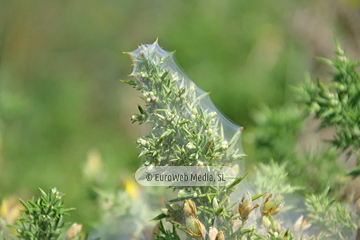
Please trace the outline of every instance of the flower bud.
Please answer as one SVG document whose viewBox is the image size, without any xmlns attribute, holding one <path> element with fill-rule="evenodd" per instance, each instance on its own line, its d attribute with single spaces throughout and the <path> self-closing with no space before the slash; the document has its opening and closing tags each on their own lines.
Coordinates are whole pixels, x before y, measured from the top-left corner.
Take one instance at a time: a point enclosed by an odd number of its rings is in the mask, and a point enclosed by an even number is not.
<svg viewBox="0 0 360 240">
<path fill-rule="evenodd" d="M 210 112 L 209 115 L 210 118 L 212 118 L 216 116 L 218 114 L 215 112 Z"/>
<path fill-rule="evenodd" d="M 315 102 L 314 101 L 311 105 L 311 110 L 314 112 L 318 112 L 321 108 L 319 104 Z"/>
<path fill-rule="evenodd" d="M 262 222 L 266 228 L 270 228 L 271 227 L 271 223 L 269 219 L 265 216 L 262 217 Z"/>
<path fill-rule="evenodd" d="M 249 192 L 246 192 L 241 199 L 238 207 L 238 211 L 240 215 L 242 220 L 247 220 L 249 215 L 251 212 L 253 210 L 259 206 L 259 205 L 252 206 L 252 200 L 251 196 Z"/>
<path fill-rule="evenodd" d="M 278 194 L 276 194 L 273 198 L 271 193 L 268 195 L 267 195 L 261 205 L 261 213 L 264 215 L 271 215 L 273 216 L 279 213 L 284 204 L 284 200 L 282 196 Z"/>
<path fill-rule="evenodd" d="M 212 200 L 212 206 L 216 211 L 218 208 L 218 202 L 216 197 L 215 196 Z"/>
<path fill-rule="evenodd" d="M 177 196 L 178 198 L 182 198 L 187 196 L 187 194 L 185 190 L 184 189 L 180 189 Z"/>
<path fill-rule="evenodd" d="M 227 141 L 223 141 L 220 146 L 222 149 L 227 149 L 228 147 L 228 142 Z"/>
<path fill-rule="evenodd" d="M 281 230 L 281 226 L 280 223 L 276 223 L 275 226 L 275 230 L 279 232 Z"/>
<path fill-rule="evenodd" d="M 217 234 L 216 239 L 217 240 L 225 240 L 225 236 L 223 231 L 221 231 Z"/>
<path fill-rule="evenodd" d="M 218 230 L 214 227 L 210 227 L 209 230 L 209 240 L 216 240 L 216 237 L 218 233 Z"/>
<path fill-rule="evenodd" d="M 348 59 L 344 56 L 339 56 L 339 60 L 343 62 L 347 62 Z"/>
<path fill-rule="evenodd" d="M 79 233 L 80 233 L 82 228 L 82 224 L 73 223 L 69 229 L 66 234 L 66 240 L 71 240 L 75 238 L 78 234 Z"/>
<path fill-rule="evenodd" d="M 199 160 L 197 162 L 197 166 L 205 166 L 204 162 L 203 162 Z"/>
<path fill-rule="evenodd" d="M 183 209 L 184 213 L 188 216 L 191 216 L 196 217 L 196 211 L 197 213 L 196 205 L 192 200 L 188 199 L 187 199 L 185 200 L 184 201 L 184 205 Z"/>
<path fill-rule="evenodd" d="M 195 149 L 196 148 L 194 144 L 191 142 L 190 142 L 185 146 L 189 149 Z"/>
<path fill-rule="evenodd" d="M 143 119 L 142 115 L 137 114 L 133 114 L 131 117 L 132 124 L 133 123 L 137 121 L 141 121 Z"/>
<path fill-rule="evenodd" d="M 170 212 L 169 209 L 165 208 L 161 208 L 162 213 L 166 214 L 164 215 L 169 215 Z"/>
<path fill-rule="evenodd" d="M 140 138 L 138 139 L 137 140 L 137 144 L 141 145 L 142 146 L 146 146 L 147 145 L 147 141 L 144 139 Z"/>
<path fill-rule="evenodd" d="M 331 105 L 334 106 L 338 105 L 339 103 L 340 102 L 336 99 L 331 99 L 330 102 Z"/>
<path fill-rule="evenodd" d="M 203 224 L 196 218 L 191 216 L 186 221 L 186 226 L 189 234 L 195 237 L 201 238 L 205 238 L 206 232 L 206 230 Z"/>
</svg>

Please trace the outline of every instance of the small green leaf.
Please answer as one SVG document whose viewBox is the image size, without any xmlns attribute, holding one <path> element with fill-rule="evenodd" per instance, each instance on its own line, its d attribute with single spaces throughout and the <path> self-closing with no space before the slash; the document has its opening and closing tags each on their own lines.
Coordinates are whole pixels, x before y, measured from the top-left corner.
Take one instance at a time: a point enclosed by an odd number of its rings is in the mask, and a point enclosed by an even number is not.
<svg viewBox="0 0 360 240">
<path fill-rule="evenodd" d="M 130 85 L 135 86 L 138 84 L 136 81 L 130 80 L 131 81 L 123 80 L 119 80 L 122 82 Z"/>
<path fill-rule="evenodd" d="M 155 221 L 163 219 L 168 217 L 170 216 L 163 213 L 160 214 L 154 218 L 149 221 Z"/>
<path fill-rule="evenodd" d="M 256 200 L 260 198 L 266 194 L 266 192 L 264 193 L 252 196 L 252 201 Z"/>
<path fill-rule="evenodd" d="M 230 184 L 230 185 L 225 188 L 230 189 L 238 185 L 248 174 L 247 172 L 245 175 L 239 178 L 236 178 L 236 180 Z"/>
</svg>

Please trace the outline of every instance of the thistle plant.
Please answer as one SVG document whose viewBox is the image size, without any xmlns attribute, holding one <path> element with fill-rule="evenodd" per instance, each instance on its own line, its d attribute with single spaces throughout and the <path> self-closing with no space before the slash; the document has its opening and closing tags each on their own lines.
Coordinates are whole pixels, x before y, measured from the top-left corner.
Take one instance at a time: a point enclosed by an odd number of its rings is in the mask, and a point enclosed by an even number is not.
<svg viewBox="0 0 360 240">
<path fill-rule="evenodd" d="M 143 166 L 225 166 L 232 167 L 239 175 L 232 183 L 226 186 L 209 186 L 171 187 L 178 195 L 167 202 L 162 213 L 152 220 L 160 220 L 160 234 L 156 234 L 156 239 L 192 239 L 193 237 L 201 239 L 240 239 L 244 236 L 255 239 L 260 237 L 252 228 L 246 229 L 245 224 L 251 213 L 258 206 L 251 203 L 264 194 L 251 196 L 244 183 L 241 187 L 242 194 L 235 201 L 231 199 L 231 195 L 246 176 L 243 170 L 243 159 L 244 155 L 239 147 L 242 128 L 231 123 L 218 112 L 209 99 L 208 94 L 200 89 L 182 73 L 176 64 L 172 53 L 162 50 L 156 41 L 153 45 L 141 45 L 136 51 L 125 53 L 130 56 L 134 64 L 134 71 L 130 74 L 135 80 L 123 81 L 141 92 L 141 97 L 145 102 L 145 107 L 138 106 L 139 112 L 131 117 L 132 122 L 145 123 L 151 124 L 153 130 L 146 136 L 138 139 L 137 143 L 140 150 L 140 156 L 144 158 Z M 276 201 L 276 211 L 269 211 L 277 214 L 282 207 L 283 201 Z M 172 229 L 165 229 L 163 219 L 172 224 Z M 271 201 L 265 208 L 273 209 L 275 202 Z M 270 233 L 282 232 L 274 228 Z M 288 236 L 292 235 L 288 232 L 281 234 Z"/>
</svg>

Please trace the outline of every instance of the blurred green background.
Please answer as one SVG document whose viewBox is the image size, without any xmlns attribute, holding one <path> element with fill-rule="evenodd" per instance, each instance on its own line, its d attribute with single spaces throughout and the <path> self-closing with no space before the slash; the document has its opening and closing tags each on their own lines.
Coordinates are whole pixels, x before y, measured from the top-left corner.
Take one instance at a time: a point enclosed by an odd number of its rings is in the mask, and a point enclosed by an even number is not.
<svg viewBox="0 0 360 240">
<path fill-rule="evenodd" d="M 140 164 L 134 139 L 144 133 L 144 129 L 130 122 L 131 114 L 137 112 L 137 104 L 141 103 L 137 92 L 129 86 L 118 81 L 131 73 L 131 60 L 121 52 L 135 50 L 139 44 L 152 43 L 159 36 L 159 44 L 167 51 L 175 51 L 178 62 L 190 78 L 203 90 L 210 91 L 213 102 L 224 114 L 238 124 L 245 127 L 243 141 L 244 152 L 248 154 L 247 164 L 255 162 L 252 133 L 256 126 L 252 114 L 264 103 L 272 107 L 294 102 L 290 86 L 301 83 L 307 70 L 313 75 L 324 75 L 328 69 L 324 68 L 316 61 L 315 56 L 332 57 L 333 48 L 333 35 L 336 35 L 350 56 L 359 59 L 360 47 L 360 13 L 358 0 L 313 0 L 301 1 L 287 0 L 219 1 L 215 0 L 177 1 L 156 0 L 152 1 L 95 0 L 61 1 L 0 0 L 0 198 L 11 195 L 27 199 L 37 193 L 37 188 L 56 187 L 67 194 L 65 201 L 67 206 L 78 208 L 72 215 L 71 220 L 89 224 L 96 220 L 99 214 L 95 204 L 84 185 L 83 177 L 84 167 L 89 152 L 96 150 L 101 154 L 106 188 L 120 186 L 121 179 L 134 173 Z"/>
</svg>

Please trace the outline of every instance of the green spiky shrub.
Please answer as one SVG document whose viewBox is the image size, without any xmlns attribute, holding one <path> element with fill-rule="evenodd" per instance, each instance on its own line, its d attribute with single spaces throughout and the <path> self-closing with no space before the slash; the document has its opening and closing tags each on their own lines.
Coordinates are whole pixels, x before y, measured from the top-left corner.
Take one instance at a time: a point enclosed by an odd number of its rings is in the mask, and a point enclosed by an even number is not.
<svg viewBox="0 0 360 240">
<path fill-rule="evenodd" d="M 306 107 L 305 109 L 307 113 L 313 113 L 316 119 L 319 119 L 321 123 L 320 128 L 335 128 L 334 138 L 328 140 L 334 147 L 342 152 L 347 153 L 348 156 L 353 155 L 357 160 L 357 165 L 360 165 L 360 77 L 360 73 L 356 70 L 360 62 L 350 59 L 341 48 L 338 42 L 335 39 L 336 47 L 335 57 L 332 60 L 320 58 L 320 60 L 328 65 L 332 68 L 330 82 L 325 84 L 318 79 L 316 83 L 312 82 L 308 76 L 305 83 L 297 89 L 297 97 Z M 358 167 L 351 170 L 350 174 L 356 175 L 360 174 L 360 168 Z"/>
<path fill-rule="evenodd" d="M 63 220 L 64 216 L 67 216 L 69 211 L 74 210 L 70 208 L 65 208 L 62 198 L 65 195 L 58 191 L 54 188 L 46 192 L 40 189 L 41 195 L 37 200 L 34 199 L 26 201 L 20 200 L 20 201 L 25 208 L 22 215 L 18 220 L 17 224 L 15 228 L 18 234 L 17 238 L 27 240 L 37 240 L 41 239 L 48 240 L 54 240 L 59 239 L 63 231 L 65 224 Z"/>
<path fill-rule="evenodd" d="M 239 140 L 239 136 L 234 135 L 233 141 L 227 142 L 221 130 L 222 126 L 211 113 L 203 109 L 202 99 L 207 95 L 196 94 L 196 86 L 182 74 L 177 75 L 178 68 L 169 68 L 169 62 L 173 61 L 171 54 L 162 50 L 155 44 L 141 46 L 136 51 L 128 53 L 134 62 L 134 70 L 132 74 L 135 80 L 125 82 L 131 85 L 142 93 L 141 97 L 145 102 L 145 108 L 139 106 L 139 113 L 132 116 L 132 122 L 152 124 L 152 131 L 145 137 L 139 138 L 137 142 L 146 166 L 191 166 L 204 165 L 213 166 L 217 164 L 216 160 L 222 159 L 222 163 L 232 164 L 243 156 L 239 154 L 229 154 L 228 148 Z M 284 237 L 293 238 L 292 234 L 288 231 L 284 232 L 271 225 L 268 232 L 261 233 L 261 225 L 257 225 L 257 232 L 250 228 L 234 228 L 235 221 L 241 218 L 233 209 L 237 202 L 229 202 L 230 196 L 236 188 L 236 184 L 230 187 L 218 188 L 194 187 L 176 187 L 172 189 L 178 193 L 176 198 L 169 200 L 162 213 L 152 220 L 160 220 L 160 234 L 156 234 L 156 239 L 179 239 L 181 235 L 189 240 L 193 237 L 210 239 L 219 239 L 210 237 L 210 228 L 215 226 L 214 222 L 221 222 L 219 229 L 225 233 L 227 239 L 240 239 L 245 236 L 249 239 L 279 239 Z M 296 139 L 305 118 L 298 109 L 290 107 L 272 115 L 272 110 L 263 111 L 265 117 L 258 115 L 257 119 L 259 123 L 267 127 L 255 133 L 256 143 L 264 155 L 276 156 L 280 161 L 285 162 L 294 157 L 294 164 L 287 164 L 279 166 L 275 164 L 268 168 L 261 166 L 262 172 L 271 171 L 280 175 L 272 178 L 271 183 L 281 183 L 289 173 L 285 172 L 290 169 L 295 170 L 305 166 L 305 160 L 298 157 L 295 151 Z M 323 208 L 316 208 L 316 197 L 308 196 L 303 211 L 309 213 L 314 224 L 318 221 L 326 209 L 333 212 L 328 219 L 337 220 L 346 219 L 342 229 L 338 229 L 344 239 L 354 234 L 355 226 L 352 215 L 340 205 L 334 205 L 332 200 L 321 201 Z M 188 224 L 187 203 L 190 199 L 199 210 L 194 216 L 195 220 Z M 300 233 L 304 239 L 313 239 L 321 237 L 320 231 L 329 231 L 325 236 L 334 238 L 330 230 L 318 228 L 312 232 L 313 236 Z M 269 178 L 260 174 L 255 181 L 255 185 L 260 189 Z M 293 192 L 299 189 L 290 185 L 285 190 L 284 185 L 277 187 L 286 192 Z M 317 156 L 314 166 L 319 168 L 323 162 L 323 157 Z M 325 184 L 315 188 L 321 188 L 330 183 L 315 177 L 318 182 Z M 171 223 L 172 228 L 165 228 L 163 220 Z M 326 194 L 319 198 L 327 199 Z M 184 231 L 185 235 L 177 234 Z M 324 223 L 332 220 L 323 220 Z M 239 178 L 237 184 L 243 179 Z M 273 140 L 276 136 L 278 141 Z"/>
</svg>

